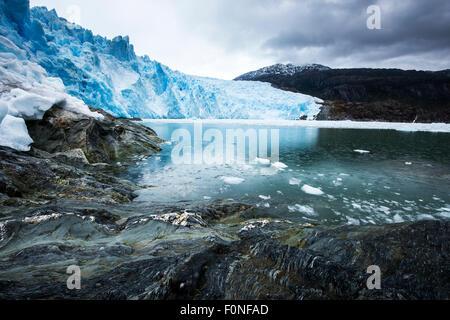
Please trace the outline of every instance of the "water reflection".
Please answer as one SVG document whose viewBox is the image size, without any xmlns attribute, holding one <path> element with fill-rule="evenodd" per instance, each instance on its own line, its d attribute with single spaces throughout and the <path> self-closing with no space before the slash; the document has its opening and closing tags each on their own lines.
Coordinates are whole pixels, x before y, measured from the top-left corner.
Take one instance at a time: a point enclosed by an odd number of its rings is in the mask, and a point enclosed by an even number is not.
<svg viewBox="0 0 450 320">
<path fill-rule="evenodd" d="M 279 163 L 262 160 L 251 165 L 248 160 L 253 158 L 247 148 L 246 163 L 213 163 L 195 162 L 187 164 L 173 164 L 172 153 L 177 144 L 166 145 L 161 154 L 130 170 L 127 176 L 143 185 L 152 185 L 156 187 L 141 191 L 138 200 L 148 200 L 168 202 L 186 200 L 232 199 L 249 203 L 259 208 L 256 214 L 262 217 L 275 217 L 292 221 L 346 224 L 371 224 L 410 221 L 421 219 L 443 219 L 449 217 L 450 163 L 449 134 L 427 133 L 409 133 L 380 130 L 355 130 L 288 127 L 281 128 L 257 126 L 245 126 L 243 130 L 279 130 Z M 170 140 L 174 131 L 181 129 L 188 132 L 192 140 L 193 159 L 196 153 L 193 124 L 179 124 L 147 123 L 162 137 Z M 202 134 L 211 129 L 218 130 L 225 138 L 227 129 L 241 129 L 233 124 L 203 125 Z M 261 152 L 261 143 L 259 139 L 257 152 Z M 202 147 L 207 147 L 208 142 L 203 141 Z M 268 154 L 272 151 L 268 142 Z M 355 152 L 366 149 L 367 153 Z"/>
</svg>

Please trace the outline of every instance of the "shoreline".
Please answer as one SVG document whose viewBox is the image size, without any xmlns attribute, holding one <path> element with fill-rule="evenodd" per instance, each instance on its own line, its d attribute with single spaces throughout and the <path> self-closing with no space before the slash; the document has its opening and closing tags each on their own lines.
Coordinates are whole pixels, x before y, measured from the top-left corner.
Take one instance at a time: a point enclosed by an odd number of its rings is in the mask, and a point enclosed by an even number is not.
<svg viewBox="0 0 450 320">
<path fill-rule="evenodd" d="M 227 124 L 234 124 L 246 126 L 266 126 L 289 127 L 304 127 L 313 128 L 336 129 L 352 129 L 375 130 L 392 130 L 408 132 L 425 132 L 450 133 L 450 124 L 446 123 L 409 123 L 387 122 L 371 122 L 349 121 L 328 121 L 306 120 L 257 120 L 235 119 L 204 119 L 200 120 L 188 119 L 142 119 L 141 123 L 172 124 L 189 124 L 194 123 L 226 125 Z"/>
</svg>

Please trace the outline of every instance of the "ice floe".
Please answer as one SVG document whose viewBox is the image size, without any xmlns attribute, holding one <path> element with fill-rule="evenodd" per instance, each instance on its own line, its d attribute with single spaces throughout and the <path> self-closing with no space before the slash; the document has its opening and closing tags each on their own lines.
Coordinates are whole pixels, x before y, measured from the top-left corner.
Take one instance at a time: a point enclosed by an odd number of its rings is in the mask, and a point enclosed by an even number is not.
<svg viewBox="0 0 450 320">
<path fill-rule="evenodd" d="M 228 183 L 226 184 L 237 185 L 242 183 L 246 180 L 241 178 L 235 177 L 230 177 L 224 176 L 220 178 L 223 182 Z"/>
<path fill-rule="evenodd" d="M 324 195 L 324 193 L 321 189 L 313 187 L 308 185 L 304 185 L 301 190 L 306 193 L 312 195 L 321 196 L 319 195 Z"/>
</svg>

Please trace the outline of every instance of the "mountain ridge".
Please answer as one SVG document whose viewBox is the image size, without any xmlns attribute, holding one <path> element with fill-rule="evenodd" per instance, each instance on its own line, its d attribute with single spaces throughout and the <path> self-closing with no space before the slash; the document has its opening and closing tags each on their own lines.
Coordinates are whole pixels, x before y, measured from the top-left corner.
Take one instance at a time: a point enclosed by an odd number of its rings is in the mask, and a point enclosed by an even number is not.
<svg viewBox="0 0 450 320">
<path fill-rule="evenodd" d="M 251 77 L 243 75 L 237 78 L 243 77 L 248 80 L 266 82 L 277 88 L 293 92 L 300 92 L 315 96 L 326 101 L 321 112 L 317 117 L 318 120 L 347 120 L 419 122 L 450 122 L 450 70 L 432 71 L 424 71 L 393 69 L 354 68 L 352 69 L 330 69 L 301 71 L 293 74 L 267 73 L 258 73 Z"/>
<path fill-rule="evenodd" d="M 266 75 L 276 74 L 287 75 L 293 75 L 297 73 L 310 71 L 323 70 L 329 70 L 332 68 L 318 64 L 306 64 L 302 65 L 288 64 L 281 64 L 279 63 L 253 71 L 249 72 L 238 77 L 233 80 L 239 81 L 246 80 L 252 80 L 253 78 L 257 78 Z"/>
</svg>

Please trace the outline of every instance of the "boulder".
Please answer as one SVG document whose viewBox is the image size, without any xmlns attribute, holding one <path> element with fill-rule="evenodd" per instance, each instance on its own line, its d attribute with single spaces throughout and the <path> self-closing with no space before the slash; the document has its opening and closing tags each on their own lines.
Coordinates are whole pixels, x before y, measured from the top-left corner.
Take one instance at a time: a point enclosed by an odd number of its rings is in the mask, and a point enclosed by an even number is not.
<svg viewBox="0 0 450 320">
<path fill-rule="evenodd" d="M 105 116 L 103 121 L 78 113 L 66 110 L 57 105 L 46 112 L 42 120 L 35 120 L 27 121 L 28 132 L 34 141 L 33 147 L 52 154 L 63 153 L 73 150 L 82 150 L 89 163 L 114 163 L 118 161 L 125 162 L 133 159 L 138 155 L 152 156 L 161 150 L 159 144 L 164 141 L 159 138 L 153 130 L 138 123 L 124 119 L 116 119 L 101 109 L 91 109 Z"/>
</svg>

